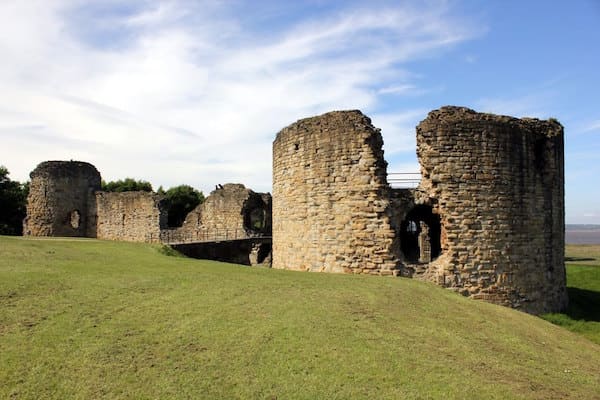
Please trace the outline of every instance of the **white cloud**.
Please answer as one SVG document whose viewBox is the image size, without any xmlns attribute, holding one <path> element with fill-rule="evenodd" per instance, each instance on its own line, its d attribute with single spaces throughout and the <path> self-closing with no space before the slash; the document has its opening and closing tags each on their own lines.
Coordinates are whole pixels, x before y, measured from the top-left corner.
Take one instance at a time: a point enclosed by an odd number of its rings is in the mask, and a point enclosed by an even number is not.
<svg viewBox="0 0 600 400">
<path fill-rule="evenodd" d="M 419 121 L 425 118 L 428 111 L 423 109 L 416 109 L 407 111 L 392 113 L 377 113 L 372 116 L 373 125 L 381 129 L 384 142 L 384 149 L 386 158 L 390 158 L 399 153 L 408 152 L 415 152 L 416 146 L 416 132 L 415 128 Z"/>
<path fill-rule="evenodd" d="M 553 97 L 553 94 L 547 91 L 539 91 L 535 93 L 521 96 L 516 96 L 512 98 L 485 98 L 481 99 L 475 103 L 477 111 L 521 117 L 549 118 L 553 116 L 548 114 L 548 109 L 549 99 Z"/>
<path fill-rule="evenodd" d="M 402 95 L 421 90 L 400 65 L 467 40 L 475 34 L 468 24 L 447 15 L 443 4 L 423 10 L 396 7 L 381 9 L 345 9 L 316 18 L 291 20 L 288 25 L 265 34 L 242 27 L 243 16 L 219 2 L 157 1 L 138 1 L 126 12 L 77 18 L 86 7 L 102 4 L 105 8 L 118 2 L 47 1 L 13 1 L 0 3 L 0 53 L 5 61 L 0 64 L 0 115 L 1 163 L 8 167 L 14 179 L 23 180 L 36 163 L 49 159 L 80 159 L 94 163 L 107 180 L 130 176 L 150 180 L 156 187 L 187 183 L 208 191 L 217 183 L 239 181 L 257 190 L 270 190 L 271 170 L 271 143 L 277 131 L 298 119 L 333 109 L 360 108 L 373 115 L 374 123 L 383 129 L 387 156 L 413 148 L 416 111 L 392 114 L 378 111 L 379 96 L 387 94 Z"/>
<path fill-rule="evenodd" d="M 413 93 L 417 91 L 417 87 L 413 84 L 404 84 L 400 85 L 396 85 L 388 86 L 381 88 L 376 92 L 379 94 L 392 94 L 396 95 L 401 94 L 406 94 Z"/>
<path fill-rule="evenodd" d="M 600 131 L 600 120 L 597 120 L 590 123 L 582 129 L 582 132 L 586 132 Z"/>
</svg>

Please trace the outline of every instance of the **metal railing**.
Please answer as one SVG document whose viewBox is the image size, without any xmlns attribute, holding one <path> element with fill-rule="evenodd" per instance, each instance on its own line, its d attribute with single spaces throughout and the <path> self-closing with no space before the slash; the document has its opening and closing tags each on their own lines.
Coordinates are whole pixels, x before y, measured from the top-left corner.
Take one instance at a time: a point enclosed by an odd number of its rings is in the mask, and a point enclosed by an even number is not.
<svg viewBox="0 0 600 400">
<path fill-rule="evenodd" d="M 146 241 L 150 243 L 159 243 L 170 244 L 187 243 L 214 242 L 238 240 L 257 238 L 264 238 L 269 237 L 263 234 L 240 229 L 230 230 L 226 229 L 222 230 L 210 230 L 184 231 L 177 229 L 162 229 L 158 235 L 151 233 L 146 236 Z"/>
<path fill-rule="evenodd" d="M 417 172 L 409 172 L 405 173 L 388 173 L 388 183 L 392 188 L 405 189 L 403 188 L 409 189 L 416 188 L 419 184 L 421 180 L 421 174 Z"/>
</svg>

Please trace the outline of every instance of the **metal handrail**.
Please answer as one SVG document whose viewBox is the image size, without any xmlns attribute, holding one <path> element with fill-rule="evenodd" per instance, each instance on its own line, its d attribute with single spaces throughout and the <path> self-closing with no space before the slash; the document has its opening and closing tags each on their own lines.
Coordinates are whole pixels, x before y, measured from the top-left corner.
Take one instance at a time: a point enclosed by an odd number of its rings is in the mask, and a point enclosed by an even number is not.
<svg viewBox="0 0 600 400">
<path fill-rule="evenodd" d="M 399 173 L 388 173 L 388 178 L 387 180 L 389 185 L 394 188 L 416 188 L 420 184 L 421 180 L 421 174 L 417 172 L 401 172 Z"/>
<path fill-rule="evenodd" d="M 178 243 L 218 242 L 223 241 L 241 240 L 255 238 L 266 238 L 267 236 L 263 234 L 239 229 L 232 230 L 228 229 L 218 230 L 210 230 L 204 229 L 193 231 L 184 231 L 177 229 L 161 229 L 158 235 L 154 233 L 149 233 L 146 237 L 146 242 L 153 243 L 173 244 Z"/>
</svg>

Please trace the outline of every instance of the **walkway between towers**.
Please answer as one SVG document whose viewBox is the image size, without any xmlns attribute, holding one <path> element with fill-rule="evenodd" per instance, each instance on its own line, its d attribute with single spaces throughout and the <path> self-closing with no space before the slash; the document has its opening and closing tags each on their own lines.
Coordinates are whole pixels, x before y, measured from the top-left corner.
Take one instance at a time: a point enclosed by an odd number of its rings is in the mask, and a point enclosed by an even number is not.
<svg viewBox="0 0 600 400">
<path fill-rule="evenodd" d="M 252 240 L 260 239 L 265 240 L 270 240 L 272 236 L 256 233 L 249 233 L 244 230 L 203 230 L 191 232 L 187 232 L 176 229 L 163 229 L 159 235 L 150 233 L 146 238 L 146 242 L 153 243 L 159 243 L 171 245 L 198 243 L 211 243 L 231 241 Z"/>
<path fill-rule="evenodd" d="M 244 230 L 218 230 L 187 232 L 176 229 L 166 229 L 161 231 L 159 235 L 148 235 L 146 241 L 152 243 L 159 243 L 170 246 L 175 250 L 191 258 L 212 260 L 247 265 L 271 265 L 272 237 L 256 233 L 250 233 Z"/>
</svg>

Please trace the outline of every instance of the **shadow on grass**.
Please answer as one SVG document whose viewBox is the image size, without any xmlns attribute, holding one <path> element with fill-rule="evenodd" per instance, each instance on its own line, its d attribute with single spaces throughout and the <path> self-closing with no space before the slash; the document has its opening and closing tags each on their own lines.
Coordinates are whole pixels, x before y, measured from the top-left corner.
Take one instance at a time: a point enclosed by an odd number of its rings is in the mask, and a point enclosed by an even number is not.
<svg viewBox="0 0 600 400">
<path fill-rule="evenodd" d="M 575 320 L 595 321 L 600 323 L 600 292 L 570 287 L 567 288 L 569 299 L 569 305 L 565 313 L 566 315 Z"/>
</svg>

